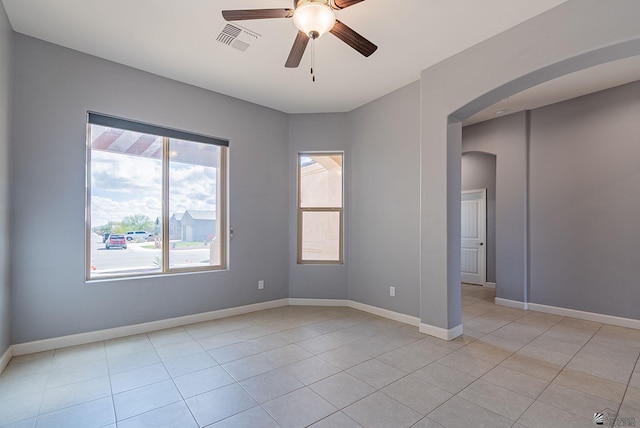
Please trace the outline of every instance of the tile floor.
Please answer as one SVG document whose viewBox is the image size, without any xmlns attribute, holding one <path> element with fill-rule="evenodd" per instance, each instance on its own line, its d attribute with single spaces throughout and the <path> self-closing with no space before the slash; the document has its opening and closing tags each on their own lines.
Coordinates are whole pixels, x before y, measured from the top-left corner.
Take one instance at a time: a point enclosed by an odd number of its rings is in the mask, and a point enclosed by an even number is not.
<svg viewBox="0 0 640 428">
<path fill-rule="evenodd" d="M 640 331 L 493 305 L 493 290 L 462 284 L 464 336 L 449 342 L 422 335 L 413 327 L 348 308 L 286 307 L 119 339 L 13 358 L 0 377 L 0 427 L 180 427 L 385 427 L 590 427 L 594 413 L 602 411 L 607 424 L 640 422 Z"/>
</svg>

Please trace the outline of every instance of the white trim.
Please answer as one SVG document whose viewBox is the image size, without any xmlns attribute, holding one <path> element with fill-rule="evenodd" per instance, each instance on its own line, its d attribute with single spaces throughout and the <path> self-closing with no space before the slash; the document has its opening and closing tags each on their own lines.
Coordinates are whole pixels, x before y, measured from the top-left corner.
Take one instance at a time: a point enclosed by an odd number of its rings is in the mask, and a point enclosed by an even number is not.
<svg viewBox="0 0 640 428">
<path fill-rule="evenodd" d="M 320 299 L 298 298 L 288 298 L 289 305 L 296 306 L 333 306 L 344 307 L 349 306 L 349 300 L 331 299 Z"/>
<path fill-rule="evenodd" d="M 1 374 L 9 363 L 13 355 L 13 347 L 14 346 L 10 345 L 0 358 L 0 372 Z"/>
<path fill-rule="evenodd" d="M 496 288 L 496 283 L 494 282 L 486 282 L 484 285 L 484 287 L 494 289 Z"/>
<path fill-rule="evenodd" d="M 461 324 L 455 327 L 450 329 L 446 329 L 434 326 L 428 324 L 420 323 L 419 326 L 419 332 L 426 334 L 445 340 L 452 340 L 459 336 L 463 335 L 463 325 Z"/>
<path fill-rule="evenodd" d="M 21 355 L 51 350 L 71 346 L 79 345 L 144 333 L 170 328 L 237 315 L 243 314 L 260 310 L 269 309 L 288 305 L 288 299 L 281 299 L 214 311 L 155 321 L 146 323 L 125 326 L 77 334 L 41 340 L 12 345 L 12 355 Z"/>
<path fill-rule="evenodd" d="M 533 303 L 528 304 L 529 309 L 541 312 L 575 318 L 618 326 L 636 329 L 640 329 L 640 320 L 636 319 L 626 318 L 603 314 L 589 312 L 565 308 Z"/>
<path fill-rule="evenodd" d="M 351 308 L 359 310 L 373 314 L 379 316 L 411 325 L 416 327 L 420 325 L 420 318 L 416 317 L 369 305 L 349 300 L 347 305 Z"/>
<path fill-rule="evenodd" d="M 498 305 L 503 306 L 520 309 L 526 310 L 529 309 L 528 305 L 527 303 L 518 301 L 501 298 L 496 297 L 495 299 L 494 297 L 494 303 Z"/>
</svg>

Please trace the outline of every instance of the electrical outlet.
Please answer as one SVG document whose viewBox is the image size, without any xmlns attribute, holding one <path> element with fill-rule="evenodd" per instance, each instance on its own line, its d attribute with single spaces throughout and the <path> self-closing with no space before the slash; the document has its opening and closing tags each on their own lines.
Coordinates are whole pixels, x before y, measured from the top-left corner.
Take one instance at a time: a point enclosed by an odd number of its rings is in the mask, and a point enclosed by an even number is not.
<svg viewBox="0 0 640 428">
<path fill-rule="evenodd" d="M 395 291 L 396 291 L 394 286 L 391 286 L 389 290 L 390 294 L 391 297 L 395 297 Z"/>
<path fill-rule="evenodd" d="M 258 289 L 264 289 L 264 280 L 259 280 L 258 283 Z"/>
</svg>

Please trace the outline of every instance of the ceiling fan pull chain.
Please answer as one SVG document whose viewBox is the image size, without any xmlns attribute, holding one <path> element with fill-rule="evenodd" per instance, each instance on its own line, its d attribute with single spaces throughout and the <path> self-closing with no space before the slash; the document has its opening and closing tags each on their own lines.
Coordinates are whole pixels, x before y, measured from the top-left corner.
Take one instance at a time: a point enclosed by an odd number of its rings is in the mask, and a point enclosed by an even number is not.
<svg viewBox="0 0 640 428">
<path fill-rule="evenodd" d="M 316 38 L 314 36 L 311 41 L 312 46 L 311 47 L 311 68 L 312 82 L 315 82 L 314 66 L 315 64 L 315 42 Z"/>
</svg>

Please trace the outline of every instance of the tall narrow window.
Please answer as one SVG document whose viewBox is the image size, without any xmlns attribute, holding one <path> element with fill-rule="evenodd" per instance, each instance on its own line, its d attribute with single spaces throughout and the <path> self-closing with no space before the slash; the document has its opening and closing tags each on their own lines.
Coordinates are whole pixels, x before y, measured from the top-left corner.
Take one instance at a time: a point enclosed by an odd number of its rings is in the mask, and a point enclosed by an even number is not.
<svg viewBox="0 0 640 428">
<path fill-rule="evenodd" d="M 116 118 L 89 112 L 88 125 L 87 247 L 87 279 L 94 279 L 190 271 L 223 269 L 226 263 L 225 215 L 226 211 L 226 159 L 227 141 L 192 133 Z"/>
<path fill-rule="evenodd" d="M 299 153 L 298 161 L 298 263 L 313 264 L 342 264 L 343 258 L 343 153 Z"/>
</svg>

